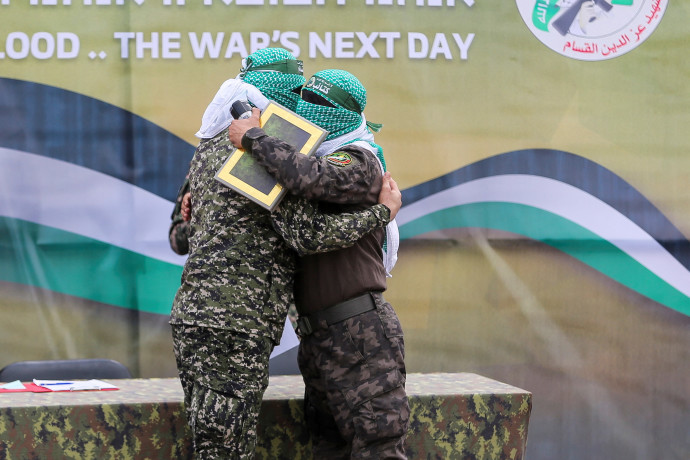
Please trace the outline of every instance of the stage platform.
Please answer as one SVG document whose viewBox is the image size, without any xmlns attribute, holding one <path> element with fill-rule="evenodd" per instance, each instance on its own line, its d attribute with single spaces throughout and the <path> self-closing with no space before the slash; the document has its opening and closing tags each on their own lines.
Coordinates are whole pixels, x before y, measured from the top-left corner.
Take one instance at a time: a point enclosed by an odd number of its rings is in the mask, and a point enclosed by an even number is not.
<svg viewBox="0 0 690 460">
<path fill-rule="evenodd" d="M 130 379 L 109 381 L 121 389 L 116 391 L 32 393 L 0 393 L 0 459 L 60 459 L 64 458 L 95 459 L 192 459 L 191 439 L 184 414 L 181 386 L 178 379 Z M 407 440 L 407 451 L 410 459 L 524 459 L 532 400 L 530 392 L 476 374 L 458 373 L 454 374 L 408 374 L 407 385 L 412 417 Z M 303 384 L 300 375 L 272 376 L 264 398 L 258 431 L 257 459 L 311 459 L 311 445 L 304 427 L 302 406 Z"/>
</svg>

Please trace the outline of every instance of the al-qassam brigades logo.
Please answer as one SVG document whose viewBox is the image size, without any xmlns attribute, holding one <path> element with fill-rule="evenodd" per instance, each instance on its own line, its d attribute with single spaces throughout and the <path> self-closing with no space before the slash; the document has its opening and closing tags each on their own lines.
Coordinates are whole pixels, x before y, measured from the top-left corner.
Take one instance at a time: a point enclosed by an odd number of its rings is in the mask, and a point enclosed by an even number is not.
<svg viewBox="0 0 690 460">
<path fill-rule="evenodd" d="M 669 0 L 516 0 L 518 10 L 530 30 L 543 44 L 562 55 L 579 60 L 593 61 L 609 59 L 622 55 L 633 50 L 647 39 L 659 24 L 667 6 Z"/>
</svg>

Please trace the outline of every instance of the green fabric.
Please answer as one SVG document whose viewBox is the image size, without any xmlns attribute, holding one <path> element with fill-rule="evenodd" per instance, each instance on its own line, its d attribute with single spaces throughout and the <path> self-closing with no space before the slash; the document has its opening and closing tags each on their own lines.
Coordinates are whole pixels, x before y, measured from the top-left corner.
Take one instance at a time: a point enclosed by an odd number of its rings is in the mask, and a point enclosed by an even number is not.
<svg viewBox="0 0 690 460">
<path fill-rule="evenodd" d="M 305 85 L 302 91 L 311 91 L 321 96 L 336 106 L 328 107 L 300 100 L 297 106 L 296 113 L 330 132 L 325 140 L 333 139 L 353 131 L 361 125 L 363 119 L 361 114 L 366 106 L 366 90 L 360 81 L 352 74 L 343 70 L 329 69 L 315 73 Z M 384 170 L 386 172 L 386 164 L 381 146 L 370 140 L 366 141 L 375 148 Z M 381 124 L 367 122 L 367 129 L 371 132 L 379 132 L 382 126 Z M 354 142 L 358 139 L 353 139 L 346 143 Z"/>
<path fill-rule="evenodd" d="M 299 89 L 305 82 L 302 72 L 301 61 L 297 60 L 290 52 L 281 48 L 264 48 L 249 55 L 245 60 L 245 64 L 240 72 L 240 78 L 244 81 L 257 87 L 268 99 L 276 102 L 291 110 L 295 111 L 300 98 Z M 295 65 L 288 64 L 284 61 L 295 61 Z M 297 72 L 295 73 L 283 73 L 285 72 Z"/>
<path fill-rule="evenodd" d="M 385 173 L 387 170 L 386 163 L 384 158 L 383 151 L 382 147 L 377 144 L 373 142 L 369 142 L 369 144 L 376 148 L 377 152 L 377 156 L 381 163 L 384 171 Z"/>
<path fill-rule="evenodd" d="M 323 78 L 317 74 L 317 75 L 312 76 L 306 85 L 306 89 L 310 90 L 325 97 L 329 100 L 342 107 L 353 112 L 361 113 L 363 110 L 357 98 L 345 90 Z M 364 100 L 366 103 L 366 92 L 364 92 Z"/>
<path fill-rule="evenodd" d="M 257 65 L 253 62 L 247 62 L 245 67 L 243 69 L 243 74 L 250 70 L 253 71 L 271 71 L 280 72 L 286 74 L 290 74 L 303 75 L 303 63 L 301 60 L 289 59 L 285 59 L 263 65 Z"/>
<path fill-rule="evenodd" d="M 327 107 L 300 100 L 297 106 L 296 113 L 330 132 L 325 140 L 332 139 L 352 131 L 359 127 L 362 122 L 361 113 L 366 105 L 366 90 L 359 80 L 353 75 L 346 71 L 334 69 L 328 69 L 316 73 L 306 84 L 302 91 L 311 91 L 323 97 L 336 106 L 334 107 Z M 351 107 L 358 106 L 360 111 L 347 109 L 343 104 Z"/>
<path fill-rule="evenodd" d="M 383 126 L 383 124 L 367 121 L 367 123 L 366 124 L 370 131 L 378 133 L 379 132 L 380 132 Z"/>
<path fill-rule="evenodd" d="M 326 138 L 328 140 L 335 138 L 352 131 L 358 127 L 361 123 L 361 115 L 341 108 L 332 108 L 309 103 L 299 99 L 296 110 L 297 114 L 316 124 L 329 132 Z"/>
</svg>

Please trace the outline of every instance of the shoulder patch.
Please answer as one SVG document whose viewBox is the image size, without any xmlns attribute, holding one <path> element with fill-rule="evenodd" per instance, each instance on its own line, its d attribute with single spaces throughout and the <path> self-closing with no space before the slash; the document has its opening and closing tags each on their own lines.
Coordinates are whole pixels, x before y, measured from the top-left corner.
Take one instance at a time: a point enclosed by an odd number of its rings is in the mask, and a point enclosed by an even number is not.
<svg viewBox="0 0 690 460">
<path fill-rule="evenodd" d="M 353 160 L 350 154 L 343 152 L 335 152 L 325 156 L 326 161 L 332 165 L 340 167 L 344 167 L 352 163 Z"/>
</svg>

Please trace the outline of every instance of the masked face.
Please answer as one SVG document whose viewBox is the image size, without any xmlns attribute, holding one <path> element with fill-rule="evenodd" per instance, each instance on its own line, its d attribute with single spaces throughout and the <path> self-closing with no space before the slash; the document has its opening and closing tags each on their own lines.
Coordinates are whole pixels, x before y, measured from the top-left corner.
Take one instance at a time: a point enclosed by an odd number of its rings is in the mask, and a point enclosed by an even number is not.
<svg viewBox="0 0 690 460">
<path fill-rule="evenodd" d="M 325 70 L 317 73 L 307 82 L 302 90 L 302 98 L 298 103 L 296 113 L 330 132 L 326 140 L 334 138 L 355 130 L 362 123 L 361 108 L 366 102 L 366 91 L 356 78 L 347 72 L 338 70 Z M 355 95 L 347 91 L 343 87 L 350 88 Z"/>
<path fill-rule="evenodd" d="M 299 98 L 299 92 L 304 82 L 302 61 L 296 60 L 292 54 L 281 48 L 265 48 L 249 55 L 244 61 L 239 77 L 244 81 L 257 87 L 267 98 L 276 102 L 291 110 L 295 111 Z"/>
</svg>

